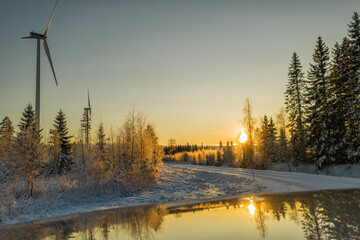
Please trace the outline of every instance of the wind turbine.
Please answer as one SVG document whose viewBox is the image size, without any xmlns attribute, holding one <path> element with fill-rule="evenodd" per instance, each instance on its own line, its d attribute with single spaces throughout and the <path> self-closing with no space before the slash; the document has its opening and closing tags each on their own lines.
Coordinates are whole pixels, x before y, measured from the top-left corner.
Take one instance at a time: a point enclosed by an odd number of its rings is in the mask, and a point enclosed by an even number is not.
<svg viewBox="0 0 360 240">
<path fill-rule="evenodd" d="M 50 54 L 50 51 L 46 39 L 47 41 L 47 33 L 49 29 L 56 7 L 58 3 L 58 0 L 57 1 L 53 11 L 48 24 L 44 33 L 44 34 L 39 33 L 32 31 L 29 36 L 25 37 L 22 37 L 22 39 L 36 39 L 37 41 L 37 54 L 36 75 L 36 103 L 35 112 L 37 120 L 38 128 L 39 130 L 40 128 L 40 55 L 40 41 L 43 40 L 43 44 L 45 52 L 47 56 L 53 73 L 56 85 L 58 86 L 58 85 L 53 65 Z"/>
<path fill-rule="evenodd" d="M 91 108 L 90 101 L 89 92 L 89 88 L 87 88 L 88 100 L 88 107 L 83 109 L 87 112 L 87 116 L 89 117 L 89 120 L 91 120 Z M 90 118 L 89 116 L 90 113 Z"/>
<path fill-rule="evenodd" d="M 85 137 L 85 142 L 88 143 L 89 141 L 89 132 L 90 128 L 91 114 L 91 109 L 89 93 L 89 88 L 87 88 L 88 100 L 88 107 L 84 108 L 85 112 L 84 111 L 85 119 L 84 125 Z"/>
</svg>

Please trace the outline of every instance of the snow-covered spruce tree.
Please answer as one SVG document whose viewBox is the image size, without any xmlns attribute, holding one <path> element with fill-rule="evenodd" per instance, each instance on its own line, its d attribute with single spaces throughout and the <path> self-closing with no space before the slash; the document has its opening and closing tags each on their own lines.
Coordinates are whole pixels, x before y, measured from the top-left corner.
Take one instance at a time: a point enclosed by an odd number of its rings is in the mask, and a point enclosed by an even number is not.
<svg viewBox="0 0 360 240">
<path fill-rule="evenodd" d="M 69 140 L 73 137 L 68 135 L 68 130 L 65 115 L 61 109 L 60 109 L 54 121 L 53 127 L 50 131 L 50 140 L 51 145 L 50 149 L 52 158 L 50 162 L 48 170 L 50 174 L 64 174 L 70 171 L 73 164 L 73 160 L 71 156 L 72 152 L 72 144 Z"/>
<path fill-rule="evenodd" d="M 259 148 L 260 155 L 262 156 L 262 160 L 263 168 L 268 168 L 271 164 L 271 163 L 276 161 L 276 130 L 275 125 L 272 118 L 270 118 L 270 122 L 268 119 L 266 115 L 265 115 L 262 120 L 261 126 L 258 134 Z"/>
<path fill-rule="evenodd" d="M 9 119 L 6 115 L 0 124 L 0 174 L 2 173 L 1 169 L 4 169 L 7 164 L 8 160 L 8 154 L 11 150 L 11 146 L 14 136 L 13 138 L 14 132 L 14 128 L 10 119 Z"/>
<path fill-rule="evenodd" d="M 360 23 L 359 14 L 355 12 L 349 25 L 348 34 L 350 42 L 350 48 L 349 61 L 350 65 L 349 78 L 349 98 L 347 110 L 346 115 L 348 129 L 346 137 L 346 140 L 349 144 L 348 157 L 352 163 L 360 162 L 360 96 L 360 80 L 359 82 L 360 74 Z"/>
<path fill-rule="evenodd" d="M 331 123 L 330 130 L 330 137 L 328 138 L 330 150 L 337 163 L 344 163 L 348 162 L 348 158 L 346 152 L 349 146 L 346 140 L 346 134 L 347 130 L 346 123 L 346 116 L 349 98 L 349 74 L 349 43 L 348 39 L 344 38 L 341 46 L 337 43 L 336 43 L 333 50 L 333 58 L 330 70 L 329 83 L 329 92 L 331 93 L 329 96 L 329 119 Z"/>
<path fill-rule="evenodd" d="M 11 153 L 12 168 L 11 168 L 13 177 L 18 178 L 25 178 L 28 184 L 28 195 L 31 197 L 33 194 L 33 189 L 34 181 L 39 175 L 43 168 L 45 161 L 45 149 L 41 141 L 41 130 L 37 130 L 37 122 L 34 111 L 30 103 L 25 109 L 22 115 L 23 115 L 18 126 L 19 126 L 19 130 L 14 141 Z"/>
<path fill-rule="evenodd" d="M 294 51 L 290 64 L 288 74 L 288 81 L 287 88 L 285 93 L 285 97 L 286 111 L 288 115 L 288 126 L 291 137 L 290 143 L 292 156 L 292 162 L 296 164 L 298 162 L 304 162 L 306 157 L 306 148 L 304 140 L 304 128 L 303 124 L 304 116 L 304 90 L 305 86 L 304 75 L 302 72 L 302 66 L 298 55 Z"/>
<path fill-rule="evenodd" d="M 305 96 L 306 112 L 306 121 L 307 127 L 306 131 L 307 137 L 307 144 L 310 150 L 312 160 L 318 168 L 328 165 L 335 162 L 334 152 L 330 149 L 331 125 L 329 114 L 329 78 L 328 74 L 329 66 L 329 50 L 328 48 L 320 37 L 318 37 L 313 58 L 314 63 L 310 64 L 310 69 L 308 72 L 308 77 Z"/>
</svg>

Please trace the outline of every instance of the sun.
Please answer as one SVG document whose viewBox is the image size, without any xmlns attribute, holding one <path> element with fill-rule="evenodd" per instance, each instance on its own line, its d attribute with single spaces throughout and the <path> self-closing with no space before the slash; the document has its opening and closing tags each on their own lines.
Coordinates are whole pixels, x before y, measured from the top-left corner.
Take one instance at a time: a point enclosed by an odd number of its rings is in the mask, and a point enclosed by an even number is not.
<svg viewBox="0 0 360 240">
<path fill-rule="evenodd" d="M 240 137 L 240 143 L 245 143 L 247 140 L 247 134 L 243 131 L 242 130 Z"/>
<path fill-rule="evenodd" d="M 254 215 L 256 208 L 254 205 L 252 200 L 251 200 L 249 205 L 248 208 L 251 215 Z"/>
</svg>

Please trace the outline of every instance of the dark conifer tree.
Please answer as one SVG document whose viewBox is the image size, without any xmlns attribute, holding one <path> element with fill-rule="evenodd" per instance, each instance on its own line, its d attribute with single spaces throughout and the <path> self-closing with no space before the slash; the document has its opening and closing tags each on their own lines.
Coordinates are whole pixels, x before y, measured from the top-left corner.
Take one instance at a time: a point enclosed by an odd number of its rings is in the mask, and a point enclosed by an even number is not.
<svg viewBox="0 0 360 240">
<path fill-rule="evenodd" d="M 73 137 L 68 135 L 68 130 L 65 115 L 60 108 L 53 125 L 54 129 L 50 130 L 51 140 L 52 145 L 51 150 L 52 148 L 52 154 L 54 157 L 51 162 L 50 169 L 50 173 L 57 174 L 64 174 L 70 171 L 73 164 L 73 161 L 71 156 L 72 152 L 72 144 L 69 140 Z"/>
<path fill-rule="evenodd" d="M 310 69 L 308 72 L 308 81 L 305 98 L 306 98 L 305 102 L 307 106 L 306 112 L 307 116 L 306 121 L 307 127 L 306 131 L 307 135 L 307 144 L 311 153 L 312 159 L 318 168 L 320 168 L 324 165 L 333 163 L 336 160 L 333 156 L 330 147 L 329 139 L 331 134 L 331 122 L 329 118 L 330 113 L 329 112 L 329 78 L 328 74 L 329 66 L 329 50 L 328 48 L 320 37 L 318 37 L 313 58 L 314 63 L 310 65 Z"/>
<path fill-rule="evenodd" d="M 235 166 L 235 157 L 233 149 L 234 148 L 232 142 L 227 141 L 226 145 L 224 149 L 223 159 L 224 163 L 231 167 Z"/>
<path fill-rule="evenodd" d="M 264 165 L 266 168 L 270 166 L 272 162 L 276 162 L 276 130 L 275 125 L 272 118 L 271 117 L 268 121 L 266 114 L 263 119 L 259 133 L 260 152 L 262 156 Z"/>
<path fill-rule="evenodd" d="M 39 138 L 41 130 L 37 130 L 37 120 L 33 109 L 31 104 L 27 104 L 29 105 L 25 108 L 21 118 L 20 122 L 18 126 L 20 129 L 20 131 L 31 130 L 37 138 Z"/>
<path fill-rule="evenodd" d="M 259 139 L 258 138 L 259 146 L 259 151 L 262 157 L 262 160 L 264 167 L 267 167 L 268 163 L 267 149 L 268 145 L 268 140 L 267 136 L 268 130 L 268 126 L 269 124 L 267 116 L 265 115 L 262 120 L 260 128 L 257 134 Z"/>
<path fill-rule="evenodd" d="M 360 96 L 360 83 L 359 79 L 360 69 L 360 23 L 359 14 L 355 12 L 349 25 L 348 34 L 350 42 L 349 67 L 349 98 L 347 110 L 346 117 L 348 121 L 348 129 L 346 141 L 350 144 L 348 151 L 348 157 L 352 163 L 360 162 Z"/>
<path fill-rule="evenodd" d="M 287 88 L 285 93 L 285 97 L 286 111 L 288 115 L 288 125 L 291 136 L 290 145 L 291 143 L 292 161 L 294 164 L 300 161 L 304 161 L 306 157 L 306 149 L 304 141 L 304 128 L 303 124 L 304 116 L 304 90 L 305 86 L 304 75 L 302 72 L 302 66 L 298 56 L 294 51 L 290 64 L 288 74 L 288 81 Z"/>
<path fill-rule="evenodd" d="M 329 119 L 331 123 L 330 128 L 330 135 L 328 139 L 330 150 L 330 154 L 336 159 L 336 163 L 347 163 L 347 156 L 346 151 L 349 145 L 346 140 L 346 116 L 348 103 L 348 99 L 349 67 L 348 61 L 349 57 L 349 41 L 345 37 L 341 46 L 336 42 L 333 52 L 333 59 L 330 71 L 329 82 L 330 82 L 329 89 L 330 94 L 329 97 Z"/>
<path fill-rule="evenodd" d="M 216 151 L 216 161 L 214 165 L 217 166 L 222 166 L 223 164 L 223 150 L 222 148 L 218 148 Z"/>
<path fill-rule="evenodd" d="M 267 132 L 267 136 L 268 146 L 267 153 L 269 160 L 269 162 L 275 162 L 277 158 L 276 153 L 276 144 L 277 140 L 276 135 L 276 131 L 277 131 L 272 117 L 271 117 L 268 125 Z"/>
<path fill-rule="evenodd" d="M 0 124 L 0 141 L 3 140 L 11 140 L 13 136 L 14 132 L 14 128 L 10 119 L 6 115 Z"/>
<path fill-rule="evenodd" d="M 8 149 L 10 146 L 13 139 L 14 132 L 14 128 L 10 119 L 6 116 L 5 117 L 0 124 L 0 140 L 1 148 L 4 150 Z"/>
<path fill-rule="evenodd" d="M 2 168 L 5 172 L 5 166 L 7 169 L 8 161 L 8 157 L 9 159 L 8 153 L 10 153 L 11 149 L 12 142 L 14 137 L 13 138 L 14 132 L 14 128 L 10 119 L 6 116 L 2 121 L 0 124 L 0 173 L 1 175 L 1 170 Z"/>
</svg>

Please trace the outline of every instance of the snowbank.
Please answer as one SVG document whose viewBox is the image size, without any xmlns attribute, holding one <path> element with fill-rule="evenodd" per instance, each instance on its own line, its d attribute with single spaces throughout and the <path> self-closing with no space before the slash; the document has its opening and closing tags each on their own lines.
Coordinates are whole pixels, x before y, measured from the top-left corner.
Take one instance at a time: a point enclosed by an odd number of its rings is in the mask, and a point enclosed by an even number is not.
<svg viewBox="0 0 360 240">
<path fill-rule="evenodd" d="M 344 177 L 349 177 L 360 178 L 360 164 L 344 164 L 325 167 L 323 169 L 319 170 L 313 165 L 300 165 L 296 167 L 292 166 L 290 166 L 286 163 L 274 163 L 270 168 L 270 170 L 280 171 L 284 171 L 289 172 L 289 170 L 292 172 L 298 172 L 314 174 L 321 175 L 326 175 Z"/>
</svg>

